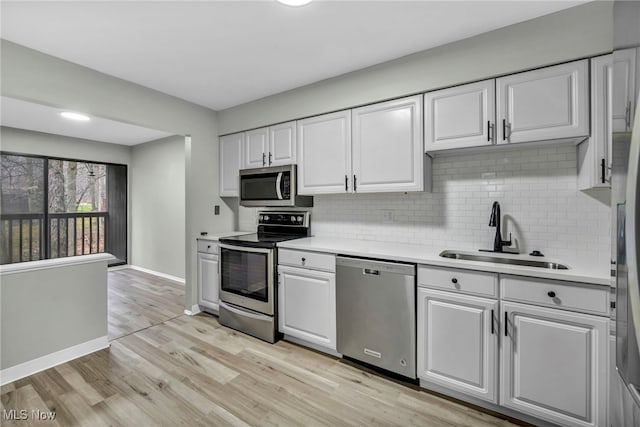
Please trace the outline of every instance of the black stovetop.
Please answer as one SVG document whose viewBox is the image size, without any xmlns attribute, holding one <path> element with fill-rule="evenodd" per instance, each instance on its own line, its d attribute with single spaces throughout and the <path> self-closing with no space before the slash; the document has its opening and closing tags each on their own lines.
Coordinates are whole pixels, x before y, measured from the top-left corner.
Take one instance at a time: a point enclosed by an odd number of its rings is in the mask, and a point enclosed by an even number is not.
<svg viewBox="0 0 640 427">
<path fill-rule="evenodd" d="M 265 248 L 272 248 L 276 247 L 276 244 L 280 242 L 306 237 L 306 235 L 299 235 L 275 233 L 264 233 L 257 233 L 221 238 L 220 243 L 239 246 Z"/>
</svg>

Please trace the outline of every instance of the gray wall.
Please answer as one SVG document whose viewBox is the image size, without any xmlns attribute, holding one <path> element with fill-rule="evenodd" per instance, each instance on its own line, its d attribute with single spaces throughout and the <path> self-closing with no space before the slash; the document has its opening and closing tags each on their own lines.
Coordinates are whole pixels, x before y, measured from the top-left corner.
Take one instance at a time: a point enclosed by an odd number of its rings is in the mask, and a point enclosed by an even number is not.
<svg viewBox="0 0 640 427">
<path fill-rule="evenodd" d="M 595 55 L 612 50 L 612 2 L 593 2 L 514 25 L 364 69 L 221 111 L 218 116 L 220 135 L 369 103 L 524 70 Z"/>
<path fill-rule="evenodd" d="M 132 215 L 131 230 L 132 250 L 130 264 L 182 278 L 185 276 L 185 138 L 181 136 L 173 136 L 132 147 L 132 166 L 130 175 L 132 192 L 131 207 Z"/>
<path fill-rule="evenodd" d="M 1 139 L 0 148 L 3 151 L 74 159 L 130 165 L 131 159 L 131 150 L 129 146 L 119 145 L 57 135 L 7 127 L 0 127 L 0 135 Z"/>
<path fill-rule="evenodd" d="M 191 143 L 186 145 L 186 192 L 185 223 L 186 307 L 190 308 L 196 304 L 196 239 L 200 231 L 229 231 L 234 225 L 233 211 L 218 196 L 218 134 L 216 113 L 211 110 L 139 85 L 116 78 L 27 48 L 2 39 L 1 56 L 2 95 L 61 108 L 67 108 L 110 119 L 165 131 L 174 134 L 191 136 Z M 216 203 L 221 205 L 221 216 L 213 216 L 213 207 Z"/>
<path fill-rule="evenodd" d="M 11 274 L 2 273 L 0 288 L 1 332 L 0 369 L 4 369 L 95 339 L 107 336 L 107 259 L 89 263 L 61 266 L 33 271 L 28 271 Z M 58 259 L 44 262 L 57 263 Z"/>
</svg>

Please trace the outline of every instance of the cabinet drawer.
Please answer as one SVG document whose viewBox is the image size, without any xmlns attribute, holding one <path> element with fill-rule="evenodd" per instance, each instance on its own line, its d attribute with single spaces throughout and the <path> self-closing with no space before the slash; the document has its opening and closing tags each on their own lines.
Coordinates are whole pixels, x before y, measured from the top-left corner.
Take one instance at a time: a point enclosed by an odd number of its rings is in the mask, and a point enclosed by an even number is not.
<svg viewBox="0 0 640 427">
<path fill-rule="evenodd" d="M 197 241 L 197 251 L 200 252 L 208 253 L 213 254 L 217 254 L 218 252 L 218 242 L 216 241 L 207 240 L 201 239 L 203 240 L 199 239 Z"/>
<path fill-rule="evenodd" d="M 283 249 L 278 249 L 278 264 L 293 266 L 326 271 L 335 272 L 335 254 L 330 254 L 302 251 Z"/>
<path fill-rule="evenodd" d="M 501 277 L 501 291 L 502 299 L 571 310 L 604 315 L 609 316 L 609 288 L 605 286 L 590 285 L 571 282 L 505 275 Z"/>
<path fill-rule="evenodd" d="M 439 267 L 420 265 L 418 268 L 418 286 L 427 287 L 484 296 L 497 297 L 498 281 L 497 274 L 493 273 L 474 271 L 443 267 Z"/>
</svg>

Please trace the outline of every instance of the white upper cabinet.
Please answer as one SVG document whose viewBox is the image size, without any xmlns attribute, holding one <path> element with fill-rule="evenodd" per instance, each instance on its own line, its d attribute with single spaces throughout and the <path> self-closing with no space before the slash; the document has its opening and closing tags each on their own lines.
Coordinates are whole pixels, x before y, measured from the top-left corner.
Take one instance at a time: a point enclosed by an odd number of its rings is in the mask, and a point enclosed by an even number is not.
<svg viewBox="0 0 640 427">
<path fill-rule="evenodd" d="M 297 121 L 298 186 L 298 193 L 306 195 L 348 192 L 351 184 L 351 121 L 351 110 L 346 110 Z"/>
<path fill-rule="evenodd" d="M 422 114 L 422 96 L 414 96 L 352 109 L 353 132 L 352 153 L 353 192 L 414 191 L 420 191 L 424 189 Z"/>
<path fill-rule="evenodd" d="M 243 168 L 257 168 L 264 167 L 268 165 L 267 159 L 269 142 L 269 128 L 266 127 L 245 132 L 245 144 Z"/>
<path fill-rule="evenodd" d="M 498 144 L 585 137 L 589 136 L 589 105 L 588 59 L 497 78 L 496 83 Z"/>
<path fill-rule="evenodd" d="M 604 187 L 610 187 L 612 136 L 612 89 L 613 67 L 613 54 L 591 58 L 591 137 L 578 146 L 578 185 L 581 190 Z"/>
<path fill-rule="evenodd" d="M 238 187 L 239 183 L 239 171 L 242 167 L 242 153 L 244 142 L 244 132 L 220 137 L 219 142 L 219 165 L 220 175 L 219 188 L 221 197 L 239 197 Z"/>
<path fill-rule="evenodd" d="M 284 123 L 272 126 L 269 129 L 269 151 L 267 157 L 267 164 L 270 166 L 276 166 L 296 163 L 296 124 L 295 120 L 290 122 Z"/>
<path fill-rule="evenodd" d="M 633 49 L 616 50 L 613 56 L 613 70 L 615 82 L 612 105 L 613 131 L 618 132 L 629 131 L 634 112 L 635 100 L 637 94 L 636 89 L 636 50 Z"/>
<path fill-rule="evenodd" d="M 495 79 L 439 90 L 425 94 L 425 148 L 427 152 L 431 152 L 441 150 L 490 145 L 495 143 Z"/>
</svg>

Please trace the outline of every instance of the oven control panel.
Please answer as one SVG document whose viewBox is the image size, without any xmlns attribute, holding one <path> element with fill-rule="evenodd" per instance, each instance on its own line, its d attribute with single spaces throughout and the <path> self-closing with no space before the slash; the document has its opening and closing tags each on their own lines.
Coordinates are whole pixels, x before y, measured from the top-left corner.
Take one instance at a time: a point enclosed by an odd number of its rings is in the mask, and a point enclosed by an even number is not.
<svg viewBox="0 0 640 427">
<path fill-rule="evenodd" d="M 303 211 L 289 211 L 285 212 L 281 211 L 262 211 L 258 213 L 258 225 L 270 225 L 285 226 L 308 227 L 309 221 L 309 212 Z"/>
</svg>

